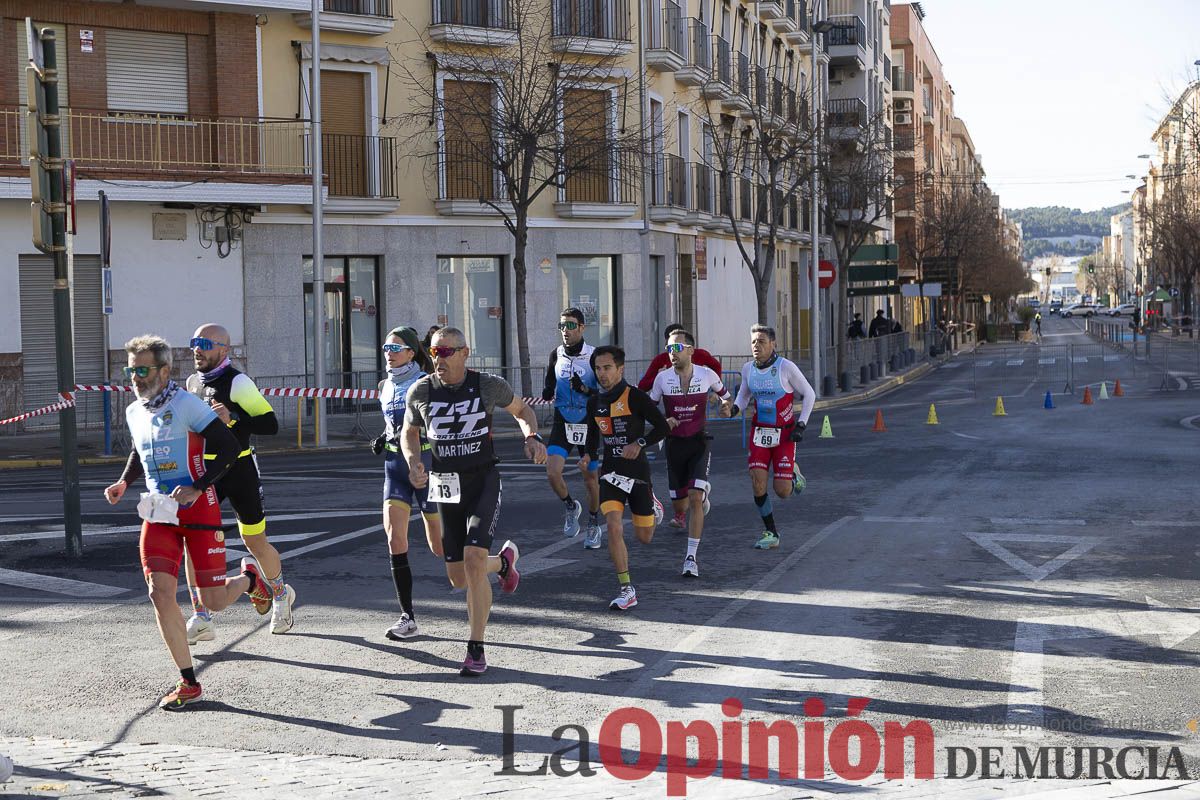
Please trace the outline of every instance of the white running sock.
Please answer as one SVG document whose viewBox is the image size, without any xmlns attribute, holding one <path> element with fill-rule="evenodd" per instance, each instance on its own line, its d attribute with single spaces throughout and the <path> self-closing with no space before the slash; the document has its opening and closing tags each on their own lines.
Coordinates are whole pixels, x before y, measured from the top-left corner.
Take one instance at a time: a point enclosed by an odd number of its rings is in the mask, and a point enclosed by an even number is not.
<svg viewBox="0 0 1200 800">
<path fill-rule="evenodd" d="M 698 547 L 700 543 L 700 539 L 688 537 L 687 542 L 687 556 L 695 558 L 696 556 Z"/>
</svg>

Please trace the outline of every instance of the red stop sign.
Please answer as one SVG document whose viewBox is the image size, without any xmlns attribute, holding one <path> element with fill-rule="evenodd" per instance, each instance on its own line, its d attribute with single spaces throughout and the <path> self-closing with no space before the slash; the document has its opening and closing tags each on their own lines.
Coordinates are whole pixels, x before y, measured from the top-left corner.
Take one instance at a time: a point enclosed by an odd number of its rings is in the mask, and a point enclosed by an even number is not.
<svg viewBox="0 0 1200 800">
<path fill-rule="evenodd" d="M 835 281 L 837 276 L 835 266 L 831 261 L 822 260 L 818 262 L 819 266 L 818 273 L 818 286 L 822 289 L 827 289 L 831 287 Z M 811 281 L 811 267 L 808 274 Z"/>
</svg>

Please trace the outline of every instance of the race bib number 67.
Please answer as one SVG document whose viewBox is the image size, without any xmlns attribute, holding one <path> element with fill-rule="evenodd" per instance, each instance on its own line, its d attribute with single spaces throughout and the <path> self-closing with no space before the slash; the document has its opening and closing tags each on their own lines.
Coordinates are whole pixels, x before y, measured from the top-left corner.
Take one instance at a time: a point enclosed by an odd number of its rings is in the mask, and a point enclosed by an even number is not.
<svg viewBox="0 0 1200 800">
<path fill-rule="evenodd" d="M 461 483 L 459 473 L 431 473 L 429 481 L 429 499 L 434 502 L 448 504 L 456 504 L 461 502 Z"/>
<path fill-rule="evenodd" d="M 587 439 L 587 424 L 572 424 L 568 423 L 565 427 L 567 441 L 570 446 L 582 446 L 586 445 Z"/>
<path fill-rule="evenodd" d="M 781 429 L 770 427 L 760 427 L 755 429 L 753 440 L 755 446 L 766 449 L 772 449 L 778 446 L 781 442 Z"/>
</svg>

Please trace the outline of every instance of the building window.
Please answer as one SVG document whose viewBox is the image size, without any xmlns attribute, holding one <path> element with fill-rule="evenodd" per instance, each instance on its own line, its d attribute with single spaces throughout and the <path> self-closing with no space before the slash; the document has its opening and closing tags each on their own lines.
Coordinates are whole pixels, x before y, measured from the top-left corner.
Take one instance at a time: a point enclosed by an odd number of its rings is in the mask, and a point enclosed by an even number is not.
<svg viewBox="0 0 1200 800">
<path fill-rule="evenodd" d="M 492 165 L 496 162 L 491 153 L 495 115 L 496 92 L 493 83 L 447 79 L 442 82 L 442 152 L 441 175 L 443 183 L 442 197 L 450 199 L 481 200 L 493 201 L 501 198 L 502 188 Z"/>
<path fill-rule="evenodd" d="M 612 96 L 610 91 L 572 88 L 564 92 L 562 100 L 562 118 L 566 180 L 564 195 L 567 202 L 600 203 L 616 202 L 616 188 L 614 184 L 614 159 L 609 134 L 613 110 Z"/>
<path fill-rule="evenodd" d="M 437 324 L 454 326 L 462 330 L 471 349 L 470 366 L 489 370 L 503 366 L 505 350 L 503 318 L 504 314 L 503 285 L 503 260 L 499 257 L 439 257 L 437 267 Z"/>
<path fill-rule="evenodd" d="M 187 41 L 184 35 L 122 30 L 107 30 L 105 34 L 108 111 L 135 111 L 182 115 L 188 113 Z"/>
<path fill-rule="evenodd" d="M 325 368 L 328 377 L 326 385 L 350 388 L 372 388 L 382 367 L 378 286 L 378 257 L 345 257 L 327 256 L 323 259 L 324 267 Z M 313 320 L 313 265 L 311 257 L 303 260 L 305 319 L 305 345 L 307 372 L 311 375 L 314 371 Z"/>
<path fill-rule="evenodd" d="M 587 339 L 592 345 L 617 344 L 617 313 L 615 304 L 617 271 L 615 258 L 608 256 L 559 256 L 558 261 L 562 274 L 563 307 L 577 306 L 585 315 L 585 323 L 588 327 Z"/>
</svg>

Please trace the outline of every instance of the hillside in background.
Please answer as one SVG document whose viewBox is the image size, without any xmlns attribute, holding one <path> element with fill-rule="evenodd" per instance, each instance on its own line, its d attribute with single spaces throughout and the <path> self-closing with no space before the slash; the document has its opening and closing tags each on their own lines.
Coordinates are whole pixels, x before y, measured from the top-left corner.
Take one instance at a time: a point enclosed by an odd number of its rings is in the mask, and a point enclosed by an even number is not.
<svg viewBox="0 0 1200 800">
<path fill-rule="evenodd" d="M 1058 206 L 1036 207 L 1007 210 L 1010 218 L 1022 224 L 1024 240 L 1024 258 L 1031 259 L 1040 256 L 1056 254 L 1065 256 L 1088 255 L 1098 248 L 1101 238 L 1110 233 L 1110 217 L 1129 209 L 1129 203 L 1116 206 L 1084 212 L 1079 209 Z"/>
</svg>

